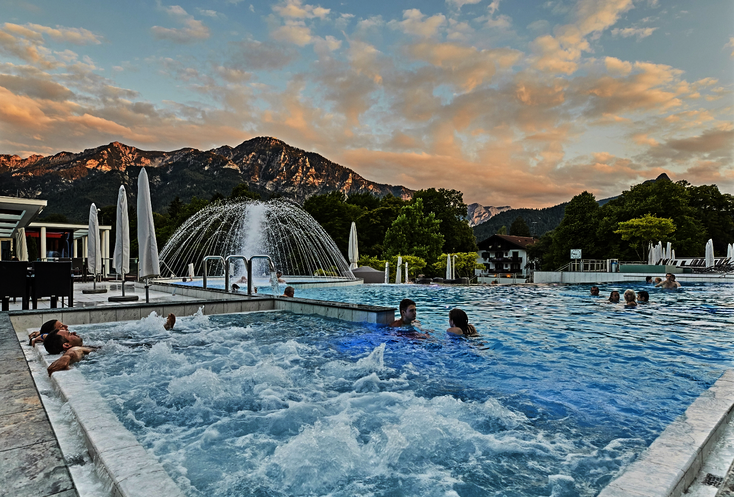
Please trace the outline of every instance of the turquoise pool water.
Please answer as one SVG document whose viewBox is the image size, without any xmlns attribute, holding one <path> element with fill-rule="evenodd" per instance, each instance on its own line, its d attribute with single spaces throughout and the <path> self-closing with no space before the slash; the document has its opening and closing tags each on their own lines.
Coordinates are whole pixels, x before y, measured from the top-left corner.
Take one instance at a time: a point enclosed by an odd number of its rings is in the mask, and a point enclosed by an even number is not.
<svg viewBox="0 0 734 497">
<path fill-rule="evenodd" d="M 78 366 L 99 389 L 126 426 L 153 452 L 188 495 L 422 495 L 591 496 L 597 493 L 730 366 L 734 325 L 734 287 L 698 284 L 676 292 L 649 289 L 652 303 L 632 310 L 588 296 L 588 286 L 440 287 L 396 285 L 300 290 L 299 297 L 392 306 L 407 296 L 418 302 L 418 318 L 431 337 L 421 341 L 386 328 L 283 313 L 183 317 L 172 332 L 162 330 L 163 317 L 152 316 L 136 323 L 75 327 L 90 342 L 104 347 Z M 455 306 L 465 309 L 483 337 L 470 340 L 446 336 L 448 309 Z"/>
</svg>

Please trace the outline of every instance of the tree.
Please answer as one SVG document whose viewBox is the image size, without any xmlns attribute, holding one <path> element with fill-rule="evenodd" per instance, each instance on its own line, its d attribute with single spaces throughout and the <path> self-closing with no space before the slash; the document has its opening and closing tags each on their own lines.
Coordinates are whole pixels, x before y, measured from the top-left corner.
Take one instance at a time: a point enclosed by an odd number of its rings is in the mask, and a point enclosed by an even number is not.
<svg viewBox="0 0 734 497">
<path fill-rule="evenodd" d="M 324 229 L 332 238 L 343 255 L 347 259 L 348 244 L 351 222 L 354 221 L 364 212 L 362 208 L 355 205 L 346 204 L 346 197 L 341 191 L 334 191 L 327 194 L 313 196 L 306 200 L 303 207 Z"/>
<path fill-rule="evenodd" d="M 498 229 L 496 234 L 503 235 L 507 235 L 507 230 L 506 226 L 503 225 Z"/>
<path fill-rule="evenodd" d="M 613 233 L 620 234 L 623 240 L 629 240 L 631 245 L 636 251 L 640 259 L 646 258 L 645 250 L 648 244 L 654 240 L 667 241 L 667 237 L 675 231 L 675 225 L 671 219 L 667 218 L 659 218 L 650 214 L 646 214 L 641 217 L 618 223 L 618 229 Z M 641 256 L 639 250 L 642 250 Z"/>
<path fill-rule="evenodd" d="M 593 194 L 584 191 L 572 199 L 566 207 L 564 217 L 560 224 L 553 232 L 553 241 L 551 249 L 544 257 L 546 267 L 557 268 L 570 261 L 570 249 L 582 249 L 583 258 L 597 258 L 602 252 L 603 248 L 597 245 L 596 234 L 598 221 L 599 207 Z"/>
<path fill-rule="evenodd" d="M 385 234 L 384 245 L 386 255 L 390 257 L 400 255 L 415 255 L 427 261 L 435 261 L 444 243 L 444 237 L 440 231 L 440 222 L 435 217 L 434 213 L 424 214 L 422 199 L 418 198 L 415 202 L 402 207 L 399 215 Z"/>
<path fill-rule="evenodd" d="M 452 259 L 455 264 L 455 272 L 457 277 L 471 277 L 475 276 L 474 269 L 485 269 L 482 264 L 477 263 L 477 252 L 452 253 L 452 258 L 454 255 L 456 259 Z M 435 273 L 442 276 L 446 274 L 447 254 L 444 253 L 439 256 L 433 265 Z"/>
<path fill-rule="evenodd" d="M 449 253 L 477 251 L 476 239 L 472 230 L 467 221 L 467 206 L 463 201 L 463 193 L 457 190 L 439 189 L 431 188 L 415 192 L 412 202 L 422 200 L 424 213 L 435 213 L 435 217 L 440 223 L 440 231 L 444 236 L 443 251 Z"/>
<path fill-rule="evenodd" d="M 361 192 L 355 193 L 349 195 L 346 201 L 349 204 L 358 206 L 368 211 L 373 210 L 379 208 L 381 203 L 381 199 L 377 196 L 371 193 L 367 192 Z"/>
<path fill-rule="evenodd" d="M 510 228 L 510 235 L 519 236 L 530 237 L 531 235 L 529 227 L 525 221 L 522 217 L 518 216 L 513 222 Z"/>
<path fill-rule="evenodd" d="M 261 199 L 261 195 L 255 192 L 250 191 L 247 183 L 241 183 L 233 188 L 229 197 L 231 199 L 236 199 L 241 200 L 246 199 L 259 200 Z"/>
</svg>

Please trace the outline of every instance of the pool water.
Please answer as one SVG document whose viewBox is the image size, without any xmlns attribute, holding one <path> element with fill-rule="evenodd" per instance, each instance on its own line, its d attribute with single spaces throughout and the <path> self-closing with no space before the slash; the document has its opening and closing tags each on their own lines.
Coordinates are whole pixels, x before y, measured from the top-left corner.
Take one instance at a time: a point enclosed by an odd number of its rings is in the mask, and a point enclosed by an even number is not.
<svg viewBox="0 0 734 497">
<path fill-rule="evenodd" d="M 171 332 L 163 330 L 164 318 L 153 315 L 138 322 L 74 327 L 88 342 L 104 346 L 77 366 L 102 393 L 120 419 L 161 462 L 185 493 L 192 496 L 285 495 L 401 495 L 594 496 L 645 449 L 674 418 L 731 366 L 731 340 L 734 329 L 734 288 L 727 285 L 695 285 L 678 292 L 649 289 L 652 303 L 633 309 L 588 296 L 588 286 L 430 287 L 411 285 L 381 285 L 299 291 L 298 297 L 392 306 L 407 296 L 418 302 L 418 318 L 431 338 L 423 340 L 383 327 L 277 312 L 234 315 L 181 317 Z M 466 310 L 482 337 L 469 339 L 446 336 L 448 309 L 456 306 Z"/>
</svg>

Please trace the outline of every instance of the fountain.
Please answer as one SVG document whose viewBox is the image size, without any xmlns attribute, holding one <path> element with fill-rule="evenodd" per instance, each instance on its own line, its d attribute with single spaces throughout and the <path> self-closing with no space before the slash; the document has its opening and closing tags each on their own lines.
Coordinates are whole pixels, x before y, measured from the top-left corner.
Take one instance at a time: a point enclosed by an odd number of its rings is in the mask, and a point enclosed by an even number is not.
<svg viewBox="0 0 734 497">
<path fill-rule="evenodd" d="M 227 269 L 228 274 L 235 278 L 247 275 L 247 262 L 255 256 L 266 255 L 271 259 L 254 257 L 252 271 L 255 279 L 270 278 L 270 262 L 291 281 L 318 280 L 355 280 L 348 264 L 331 238 L 315 220 L 294 202 L 284 199 L 277 199 L 266 202 L 246 200 L 217 202 L 208 206 L 192 216 L 173 234 L 160 253 L 162 266 L 170 269 L 174 275 L 189 274 L 189 264 L 193 264 L 195 274 L 204 274 L 205 257 L 207 265 L 206 274 L 225 273 L 225 264 L 232 264 Z"/>
</svg>

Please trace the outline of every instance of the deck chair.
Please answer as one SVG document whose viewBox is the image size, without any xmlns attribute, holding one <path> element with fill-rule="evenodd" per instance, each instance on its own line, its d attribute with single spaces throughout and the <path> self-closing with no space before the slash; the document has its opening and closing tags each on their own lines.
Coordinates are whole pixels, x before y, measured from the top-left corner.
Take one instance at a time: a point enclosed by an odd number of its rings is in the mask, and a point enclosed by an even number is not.
<svg viewBox="0 0 734 497">
<path fill-rule="evenodd" d="M 28 284 L 27 279 L 27 262 L 17 261 L 2 261 L 0 264 L 0 298 L 2 301 L 2 311 L 9 311 L 9 301 L 10 297 L 16 298 L 22 297 L 22 309 L 27 310 L 29 307 Z"/>
<path fill-rule="evenodd" d="M 33 269 L 34 274 L 33 283 L 33 288 L 31 292 L 31 299 L 33 303 L 33 309 L 37 309 L 37 300 L 41 297 L 51 297 L 51 308 L 57 308 L 58 297 L 68 297 L 68 306 L 73 308 L 73 287 L 72 266 L 71 262 L 33 262 Z"/>
</svg>

